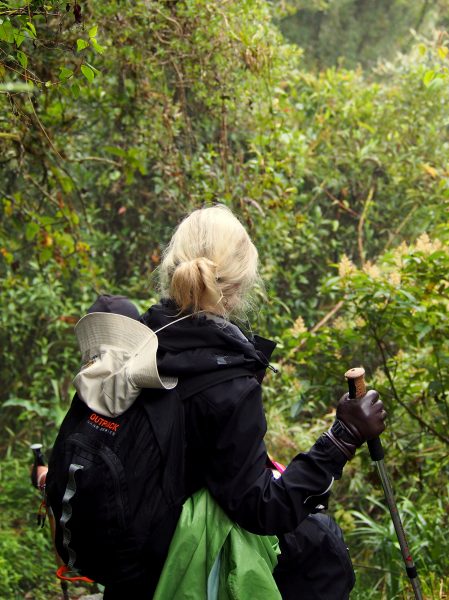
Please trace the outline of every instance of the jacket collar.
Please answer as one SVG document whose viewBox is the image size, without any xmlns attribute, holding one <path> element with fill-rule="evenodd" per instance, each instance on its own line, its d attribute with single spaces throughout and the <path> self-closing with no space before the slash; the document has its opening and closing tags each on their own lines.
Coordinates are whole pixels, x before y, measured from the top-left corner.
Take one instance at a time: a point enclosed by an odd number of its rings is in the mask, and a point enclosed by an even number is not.
<svg viewBox="0 0 449 600">
<path fill-rule="evenodd" d="M 158 367 L 161 372 L 167 375 L 182 376 L 240 366 L 254 372 L 260 381 L 263 377 L 276 344 L 272 341 L 258 336 L 247 338 L 237 325 L 220 317 L 206 313 L 191 316 L 191 318 L 175 322 L 181 315 L 178 308 L 172 301 L 164 299 L 158 304 L 153 306 L 141 317 L 141 321 L 155 331 L 161 327 L 173 323 L 159 333 Z"/>
</svg>

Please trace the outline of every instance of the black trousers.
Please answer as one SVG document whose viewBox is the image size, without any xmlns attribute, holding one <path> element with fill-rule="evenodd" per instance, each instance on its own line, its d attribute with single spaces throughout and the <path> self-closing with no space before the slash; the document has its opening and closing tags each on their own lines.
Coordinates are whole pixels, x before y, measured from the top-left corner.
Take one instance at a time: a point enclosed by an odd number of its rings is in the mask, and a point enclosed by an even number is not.
<svg viewBox="0 0 449 600">
<path fill-rule="evenodd" d="M 340 527 L 326 514 L 319 513 L 310 515 L 292 532 L 279 537 L 280 542 L 281 554 L 273 574 L 283 600 L 348 600 L 349 594 L 355 583 L 355 576 L 350 557 Z"/>
</svg>

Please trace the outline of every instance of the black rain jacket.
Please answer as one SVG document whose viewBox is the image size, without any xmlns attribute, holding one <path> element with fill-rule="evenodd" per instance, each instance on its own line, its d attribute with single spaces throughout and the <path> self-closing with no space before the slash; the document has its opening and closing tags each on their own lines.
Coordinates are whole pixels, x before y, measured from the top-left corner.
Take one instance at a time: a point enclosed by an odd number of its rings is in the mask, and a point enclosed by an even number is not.
<svg viewBox="0 0 449 600">
<path fill-rule="evenodd" d="M 261 382 L 275 344 L 261 338 L 247 339 L 237 326 L 220 318 L 205 314 L 189 317 L 174 323 L 180 316 L 177 307 L 169 300 L 151 307 L 140 320 L 154 331 L 166 325 L 171 324 L 158 333 L 158 367 L 161 374 L 178 376 L 180 380 L 202 373 L 219 373 L 225 369 L 243 367 L 254 374 L 217 384 L 185 400 L 186 446 L 186 474 L 188 495 L 203 487 L 208 489 L 221 506 L 234 521 L 249 531 L 260 534 L 280 534 L 291 531 L 326 498 L 334 480 L 340 478 L 346 459 L 342 452 L 325 436 L 321 436 L 309 451 L 299 453 L 291 462 L 281 477 L 275 480 L 270 469 L 264 439 L 267 427 L 263 409 Z"/>
</svg>

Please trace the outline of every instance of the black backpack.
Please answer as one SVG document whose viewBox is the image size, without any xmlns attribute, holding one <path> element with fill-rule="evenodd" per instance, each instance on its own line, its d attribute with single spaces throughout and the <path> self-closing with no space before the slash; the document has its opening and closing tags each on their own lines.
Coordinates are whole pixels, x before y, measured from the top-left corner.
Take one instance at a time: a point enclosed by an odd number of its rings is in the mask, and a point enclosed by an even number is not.
<svg viewBox="0 0 449 600">
<path fill-rule="evenodd" d="M 130 408 L 119 417 L 109 418 L 95 413 L 76 395 L 62 424 L 50 457 L 47 481 L 47 503 L 54 515 L 56 528 L 55 543 L 59 555 L 70 569 L 99 583 L 107 585 L 139 579 L 153 566 L 155 572 L 160 573 L 169 547 L 160 543 L 161 532 L 174 531 L 183 503 L 186 499 L 185 464 L 184 399 L 223 381 L 254 374 L 243 368 L 229 368 L 223 371 L 196 376 L 180 382 L 174 390 L 144 389 Z"/>
</svg>

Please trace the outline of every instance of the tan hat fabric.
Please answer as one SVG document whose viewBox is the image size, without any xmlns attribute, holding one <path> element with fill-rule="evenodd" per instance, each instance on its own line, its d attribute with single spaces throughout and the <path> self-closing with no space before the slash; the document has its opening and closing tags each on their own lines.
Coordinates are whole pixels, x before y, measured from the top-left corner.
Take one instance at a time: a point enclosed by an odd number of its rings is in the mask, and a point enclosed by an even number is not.
<svg viewBox="0 0 449 600">
<path fill-rule="evenodd" d="M 157 335 L 145 325 L 129 317 L 113 313 L 98 312 L 85 315 L 75 326 L 75 331 L 79 344 L 84 365 L 74 380 L 75 387 L 82 400 L 92 409 L 108 416 L 117 416 L 129 408 L 143 388 L 171 389 L 177 385 L 177 378 L 160 376 L 158 372 L 156 355 L 158 346 Z"/>
</svg>

